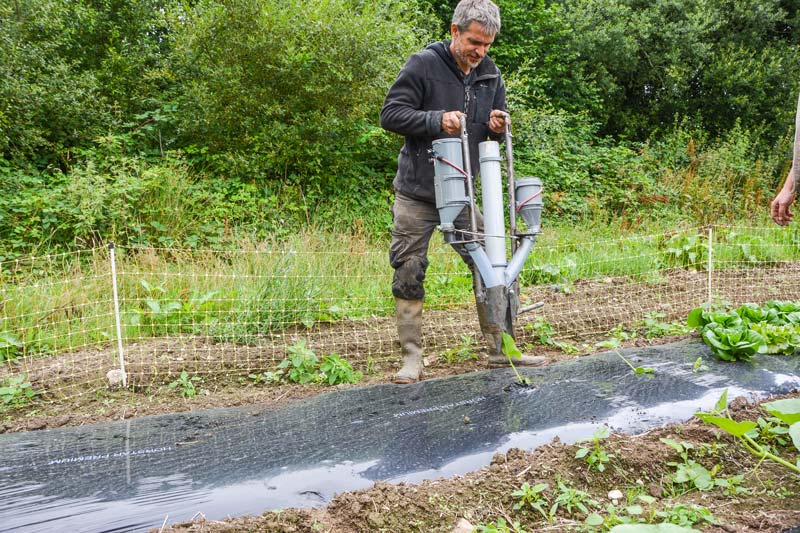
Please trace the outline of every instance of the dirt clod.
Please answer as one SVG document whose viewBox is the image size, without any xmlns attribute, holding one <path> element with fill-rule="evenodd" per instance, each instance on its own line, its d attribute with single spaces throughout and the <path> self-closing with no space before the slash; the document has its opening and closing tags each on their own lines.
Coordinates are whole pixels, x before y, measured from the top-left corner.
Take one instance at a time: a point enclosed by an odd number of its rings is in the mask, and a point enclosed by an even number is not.
<svg viewBox="0 0 800 533">
<path fill-rule="evenodd" d="M 663 488 L 659 485 L 655 484 L 651 484 L 648 488 L 648 492 L 652 497 L 660 499 L 663 498 Z"/>
</svg>

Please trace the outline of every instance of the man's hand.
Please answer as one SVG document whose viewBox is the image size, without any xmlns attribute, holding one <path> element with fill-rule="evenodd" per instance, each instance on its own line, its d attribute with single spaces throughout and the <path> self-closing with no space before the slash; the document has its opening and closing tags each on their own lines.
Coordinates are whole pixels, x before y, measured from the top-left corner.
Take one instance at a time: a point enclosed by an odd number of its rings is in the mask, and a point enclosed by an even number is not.
<svg viewBox="0 0 800 533">
<path fill-rule="evenodd" d="M 771 215 L 772 219 L 779 225 L 783 226 L 787 225 L 791 222 L 793 215 L 789 209 L 794 201 L 794 195 L 789 187 L 789 190 L 785 186 L 770 204 Z"/>
<path fill-rule="evenodd" d="M 449 135 L 456 135 L 461 133 L 461 117 L 465 115 L 460 111 L 451 111 L 443 113 L 442 117 L 442 130 Z"/>
<path fill-rule="evenodd" d="M 489 121 L 489 128 L 492 132 L 497 133 L 501 133 L 505 132 L 506 122 L 506 118 L 509 114 L 504 111 L 498 110 L 492 110 L 490 114 Z"/>
</svg>

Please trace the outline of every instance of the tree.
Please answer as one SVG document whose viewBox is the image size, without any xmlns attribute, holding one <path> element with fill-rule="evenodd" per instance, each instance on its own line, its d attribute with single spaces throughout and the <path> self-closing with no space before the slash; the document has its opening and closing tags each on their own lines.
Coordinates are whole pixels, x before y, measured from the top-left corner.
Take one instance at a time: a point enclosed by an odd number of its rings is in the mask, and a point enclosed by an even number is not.
<svg viewBox="0 0 800 533">
<path fill-rule="evenodd" d="M 365 185 L 366 161 L 382 160 L 384 167 L 394 159 L 394 140 L 377 127 L 377 118 L 385 93 L 408 55 L 423 45 L 425 32 L 414 3 L 364 2 L 357 0 L 329 0 L 313 4 L 299 0 L 233 0 L 223 3 L 205 0 L 174 19 L 176 30 L 176 68 L 183 84 L 179 100 L 181 145 L 207 149 L 208 159 L 222 161 L 226 175 L 257 181 L 268 187 L 289 185 L 314 200 L 352 189 L 355 196 Z"/>
<path fill-rule="evenodd" d="M 95 137 L 121 127 L 139 114 L 157 108 L 171 77 L 164 67 L 169 48 L 163 16 L 167 0 L 78 0 L 67 2 L 55 0 L 27 0 L 0 5 L 0 109 L 0 155 L 21 164 L 33 161 L 41 168 L 51 164 L 69 166 L 74 149 L 89 146 Z"/>
<path fill-rule="evenodd" d="M 798 29 L 778 0 L 760 0 L 745 4 L 726 0 L 564 0 L 563 14 L 574 35 L 569 45 L 582 78 L 594 83 L 602 96 L 603 109 L 597 116 L 605 132 L 643 139 L 655 130 L 669 127 L 676 117 L 690 117 L 703 124 L 713 134 L 729 130 L 739 120 L 748 127 L 777 122 L 780 126 L 772 136 L 783 135 L 789 122 L 798 86 L 790 73 L 796 72 L 800 66 L 797 44 Z"/>
</svg>

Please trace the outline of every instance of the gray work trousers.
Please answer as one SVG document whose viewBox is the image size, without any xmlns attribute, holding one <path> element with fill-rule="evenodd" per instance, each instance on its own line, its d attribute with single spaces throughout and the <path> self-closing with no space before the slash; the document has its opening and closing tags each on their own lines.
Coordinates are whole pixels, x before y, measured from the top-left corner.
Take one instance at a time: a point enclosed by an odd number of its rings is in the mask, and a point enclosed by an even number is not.
<svg viewBox="0 0 800 533">
<path fill-rule="evenodd" d="M 410 300 L 420 300 L 424 298 L 424 280 L 428 265 L 427 254 L 430 240 L 434 230 L 440 223 L 438 211 L 435 204 L 414 199 L 397 192 L 392 210 L 393 220 L 392 238 L 389 253 L 390 264 L 395 270 L 392 286 L 392 292 L 395 297 Z M 469 230 L 470 224 L 469 207 L 465 207 L 453 223 L 457 229 Z M 462 245 L 454 244 L 453 247 L 472 270 L 473 261 Z M 476 237 L 466 233 L 456 231 L 456 241 L 470 240 Z M 478 231 L 482 233 L 483 221 L 481 213 L 477 211 Z"/>
</svg>

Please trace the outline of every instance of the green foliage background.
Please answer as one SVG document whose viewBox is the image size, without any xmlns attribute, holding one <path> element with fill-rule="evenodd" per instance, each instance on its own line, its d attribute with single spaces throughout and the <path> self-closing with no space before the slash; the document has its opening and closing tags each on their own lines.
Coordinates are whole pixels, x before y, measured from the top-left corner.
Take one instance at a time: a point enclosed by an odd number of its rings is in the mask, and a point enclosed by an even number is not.
<svg viewBox="0 0 800 533">
<path fill-rule="evenodd" d="M 378 128 L 377 117 L 386 91 L 408 55 L 447 34 L 455 1 L 275 0 L 12 0 L 0 6 L 0 259 L 47 250 L 89 246 L 109 240 L 156 245 L 226 246 L 242 238 L 280 238 L 304 228 L 363 232 L 382 239 L 390 223 L 391 182 L 401 139 Z M 552 223 L 622 219 L 637 223 L 653 218 L 692 222 L 760 216 L 788 168 L 800 63 L 797 1 L 761 0 L 745 3 L 724 0 L 498 0 L 504 25 L 490 53 L 504 71 L 515 124 L 515 151 L 518 173 L 539 175 L 546 183 L 546 216 Z"/>
</svg>

